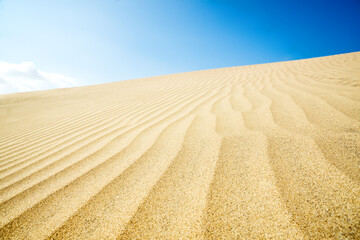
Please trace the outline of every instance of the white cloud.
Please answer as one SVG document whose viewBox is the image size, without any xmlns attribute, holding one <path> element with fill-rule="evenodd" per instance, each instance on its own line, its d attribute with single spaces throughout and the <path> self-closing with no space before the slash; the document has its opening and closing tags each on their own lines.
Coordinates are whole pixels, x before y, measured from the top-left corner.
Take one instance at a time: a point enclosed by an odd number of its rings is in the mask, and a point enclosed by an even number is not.
<svg viewBox="0 0 360 240">
<path fill-rule="evenodd" d="M 0 62 L 0 94 L 20 92 L 41 90 L 59 88 L 71 87 L 78 86 L 81 84 L 79 80 L 58 74 L 52 73 L 47 73 L 40 71 L 36 68 L 35 64 L 31 62 L 24 62 L 20 64 L 15 64 L 3 62 Z"/>
</svg>

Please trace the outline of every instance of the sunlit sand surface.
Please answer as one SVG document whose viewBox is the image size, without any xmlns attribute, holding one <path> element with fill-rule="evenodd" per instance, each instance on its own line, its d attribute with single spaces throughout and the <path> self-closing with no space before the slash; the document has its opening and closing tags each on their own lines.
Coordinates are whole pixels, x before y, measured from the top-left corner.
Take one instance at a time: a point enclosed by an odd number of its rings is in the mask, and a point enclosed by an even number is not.
<svg viewBox="0 0 360 240">
<path fill-rule="evenodd" d="M 312 59 L 191 72 L 84 87 L 0 95 L 0 239 L 269 239 L 360 239 L 360 52 Z"/>
</svg>

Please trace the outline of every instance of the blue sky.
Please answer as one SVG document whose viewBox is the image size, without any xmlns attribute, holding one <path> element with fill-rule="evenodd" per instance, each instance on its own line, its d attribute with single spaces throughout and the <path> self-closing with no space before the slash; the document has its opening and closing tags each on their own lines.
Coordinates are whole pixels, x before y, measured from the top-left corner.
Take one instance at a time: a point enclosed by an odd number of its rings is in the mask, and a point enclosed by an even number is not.
<svg viewBox="0 0 360 240">
<path fill-rule="evenodd" d="M 261 1 L 255 0 L 237 1 L 227 0 L 221 1 L 187 0 L 59 0 L 0 0 L 0 63 L 0 87 L 5 92 L 24 91 L 78 85 L 84 85 L 198 70 L 316 57 L 351 52 L 360 50 L 360 1 L 356 0 L 322 1 L 318 0 L 288 1 Z M 34 80 L 28 79 L 28 87 L 20 89 L 14 85 L 22 85 L 22 81 L 17 78 L 20 68 L 23 80 L 31 73 Z M 31 89 L 32 81 L 39 81 L 38 86 Z M 57 84 L 40 84 L 41 81 L 58 82 Z M 60 82 L 65 80 L 64 76 L 69 79 L 65 85 Z M 1 85 L 2 80 L 7 83 Z M 9 84 L 13 83 L 10 90 Z"/>
</svg>

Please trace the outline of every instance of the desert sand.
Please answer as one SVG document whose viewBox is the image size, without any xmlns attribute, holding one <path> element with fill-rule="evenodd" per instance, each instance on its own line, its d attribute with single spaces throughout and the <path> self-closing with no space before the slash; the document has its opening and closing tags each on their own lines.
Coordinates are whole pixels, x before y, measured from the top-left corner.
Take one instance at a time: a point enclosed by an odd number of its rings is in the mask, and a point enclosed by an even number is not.
<svg viewBox="0 0 360 240">
<path fill-rule="evenodd" d="M 161 76 L 83 87 L 0 95 L 0 239 L 329 239 L 360 239 L 360 52 L 294 61 L 217 69 Z"/>
</svg>

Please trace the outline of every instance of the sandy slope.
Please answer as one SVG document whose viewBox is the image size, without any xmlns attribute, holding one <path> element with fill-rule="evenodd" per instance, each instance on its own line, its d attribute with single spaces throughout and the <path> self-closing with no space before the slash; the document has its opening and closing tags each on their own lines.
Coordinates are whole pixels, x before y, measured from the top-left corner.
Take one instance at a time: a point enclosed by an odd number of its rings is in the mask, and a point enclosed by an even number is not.
<svg viewBox="0 0 360 240">
<path fill-rule="evenodd" d="M 192 72 L 85 87 L 4 95 L 0 97 L 0 239 L 235 239 L 264 238 L 287 239 L 360 239 L 360 52 L 313 59 Z"/>
</svg>

